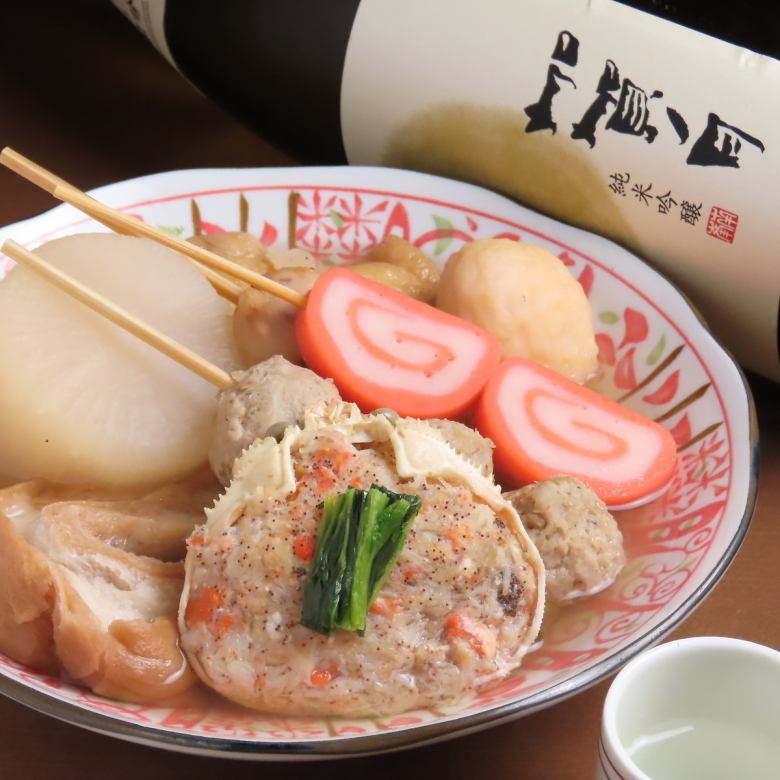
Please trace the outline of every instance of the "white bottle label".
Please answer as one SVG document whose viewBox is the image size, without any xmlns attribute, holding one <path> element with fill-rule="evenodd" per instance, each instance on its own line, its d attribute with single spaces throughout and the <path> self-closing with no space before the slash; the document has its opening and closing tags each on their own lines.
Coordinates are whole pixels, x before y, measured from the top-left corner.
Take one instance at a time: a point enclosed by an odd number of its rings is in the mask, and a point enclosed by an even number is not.
<svg viewBox="0 0 780 780">
<path fill-rule="evenodd" d="M 777 340 L 780 269 L 775 233 L 778 221 L 775 188 L 780 178 L 780 131 L 777 126 L 777 95 L 780 90 L 780 63 L 608 0 L 490 0 L 424 0 L 400 5 L 382 0 L 361 0 L 349 43 L 342 85 L 341 118 L 345 146 L 350 163 L 395 165 L 464 178 L 504 192 L 535 209 L 618 240 L 655 264 L 687 290 L 720 337 L 744 364 L 780 381 Z"/>
</svg>

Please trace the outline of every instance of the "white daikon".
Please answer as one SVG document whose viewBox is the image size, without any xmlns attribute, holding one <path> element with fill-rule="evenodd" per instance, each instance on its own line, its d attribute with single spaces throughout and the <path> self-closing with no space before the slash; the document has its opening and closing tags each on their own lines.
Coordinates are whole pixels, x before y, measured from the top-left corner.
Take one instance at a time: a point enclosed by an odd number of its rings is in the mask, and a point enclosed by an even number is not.
<svg viewBox="0 0 780 780">
<path fill-rule="evenodd" d="M 0 284 L 0 474 L 15 479 L 41 477 L 58 481 L 122 485 L 161 482 L 181 476 L 204 462 L 212 430 L 217 391 L 213 386 L 67 296 L 26 268 L 15 267 Z M 239 367 L 232 334 L 232 309 L 183 256 L 148 240 L 111 234 L 79 234 L 52 241 L 35 249 L 38 255 L 227 371 Z"/>
</svg>

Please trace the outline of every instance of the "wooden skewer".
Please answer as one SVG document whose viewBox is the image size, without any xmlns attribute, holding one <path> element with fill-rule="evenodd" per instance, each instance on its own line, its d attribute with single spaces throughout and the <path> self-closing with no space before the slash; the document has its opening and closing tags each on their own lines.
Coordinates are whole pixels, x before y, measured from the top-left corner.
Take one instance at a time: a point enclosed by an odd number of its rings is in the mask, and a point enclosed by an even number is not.
<svg viewBox="0 0 780 780">
<path fill-rule="evenodd" d="M 9 238 L 2 246 L 2 252 L 19 263 L 28 267 L 64 292 L 151 346 L 221 389 L 227 389 L 234 386 L 234 381 L 228 373 L 188 348 L 155 329 L 101 295 L 23 247 Z"/>
<path fill-rule="evenodd" d="M 67 186 L 67 182 L 46 169 L 30 160 L 9 147 L 4 147 L 0 153 L 0 163 L 48 192 L 52 194 L 57 186 L 63 184 Z"/>
<path fill-rule="evenodd" d="M 197 269 L 209 282 L 220 295 L 227 300 L 235 304 L 238 300 L 241 291 L 240 287 L 221 276 L 194 259 L 190 258 L 191 262 Z"/>
<path fill-rule="evenodd" d="M 133 217 L 126 215 L 91 198 L 82 192 L 68 185 L 57 185 L 52 194 L 57 198 L 72 205 L 96 218 L 103 217 L 122 227 L 132 235 L 148 238 L 184 254 L 211 268 L 219 270 L 300 308 L 305 306 L 305 296 L 260 274 L 222 257 L 210 251 L 163 232 Z"/>
<path fill-rule="evenodd" d="M 240 293 L 240 287 L 226 279 L 196 260 L 189 258 L 192 263 L 197 269 L 209 282 L 221 296 L 236 304 Z M 92 208 L 91 204 L 87 205 L 86 201 L 91 201 L 95 204 L 103 205 L 83 193 L 86 200 L 84 206 L 79 209 L 115 232 L 127 235 L 137 235 L 125 225 L 109 217 L 103 212 Z M 66 184 L 60 185 L 75 190 L 71 185 Z"/>
<path fill-rule="evenodd" d="M 46 169 L 30 160 L 9 147 L 5 147 L 0 153 L 0 163 L 53 195 L 58 187 L 64 187 L 80 193 L 92 204 L 102 205 L 69 183 Z M 236 304 L 241 288 L 200 263 L 194 262 L 197 268 L 213 286 L 221 296 Z M 130 235 L 137 235 L 124 224 L 111 217 L 107 216 L 104 212 L 99 212 L 85 204 L 82 210 L 94 219 L 115 232 Z M 120 212 L 112 210 L 116 214 L 122 216 Z"/>
</svg>

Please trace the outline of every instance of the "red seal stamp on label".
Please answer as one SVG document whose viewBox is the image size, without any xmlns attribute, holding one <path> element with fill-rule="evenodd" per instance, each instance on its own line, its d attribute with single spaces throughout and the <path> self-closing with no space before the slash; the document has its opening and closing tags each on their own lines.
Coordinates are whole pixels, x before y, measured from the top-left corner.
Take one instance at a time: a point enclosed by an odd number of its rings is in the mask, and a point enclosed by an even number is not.
<svg viewBox="0 0 780 780">
<path fill-rule="evenodd" d="M 713 206 L 710 211 L 706 225 L 707 234 L 725 242 L 733 243 L 739 220 L 739 216 L 735 213 L 729 211 L 721 207 Z"/>
</svg>

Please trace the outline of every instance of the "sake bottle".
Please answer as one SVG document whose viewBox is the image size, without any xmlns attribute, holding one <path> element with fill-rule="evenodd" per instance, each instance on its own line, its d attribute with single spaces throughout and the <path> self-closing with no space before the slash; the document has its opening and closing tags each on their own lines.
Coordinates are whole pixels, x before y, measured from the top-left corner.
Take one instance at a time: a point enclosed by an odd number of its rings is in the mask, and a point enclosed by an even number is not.
<svg viewBox="0 0 780 780">
<path fill-rule="evenodd" d="M 534 209 L 616 240 L 662 270 L 690 295 L 726 346 L 748 367 L 780 381 L 778 352 L 780 284 L 774 237 L 776 218 L 774 183 L 780 179 L 780 61 L 760 53 L 779 54 L 778 20 L 761 5 L 649 0 L 406 0 L 288 0 L 282 4 L 250 0 L 113 0 L 188 81 L 303 163 L 379 164 L 421 170 L 482 184 Z"/>
</svg>

